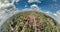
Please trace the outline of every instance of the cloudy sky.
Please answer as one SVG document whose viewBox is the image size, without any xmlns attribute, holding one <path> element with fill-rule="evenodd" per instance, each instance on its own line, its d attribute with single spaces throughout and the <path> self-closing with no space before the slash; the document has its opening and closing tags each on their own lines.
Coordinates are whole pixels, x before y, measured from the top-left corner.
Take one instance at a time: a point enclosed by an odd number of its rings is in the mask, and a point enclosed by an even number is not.
<svg viewBox="0 0 60 32">
<path fill-rule="evenodd" d="M 0 27 L 4 22 L 4 21 L 10 17 L 16 12 L 22 11 L 23 9 L 23 11 L 28 10 L 35 10 L 43 12 L 48 15 L 55 19 L 55 20 L 59 22 L 57 23 L 60 23 L 60 0 L 0 0 Z"/>
<path fill-rule="evenodd" d="M 48 11 L 55 12 L 59 10 L 60 8 L 60 0 L 20 0 L 19 2 L 14 4 L 16 7 L 17 8 L 19 9 L 30 8 L 31 5 L 35 4 L 44 11 Z"/>
</svg>

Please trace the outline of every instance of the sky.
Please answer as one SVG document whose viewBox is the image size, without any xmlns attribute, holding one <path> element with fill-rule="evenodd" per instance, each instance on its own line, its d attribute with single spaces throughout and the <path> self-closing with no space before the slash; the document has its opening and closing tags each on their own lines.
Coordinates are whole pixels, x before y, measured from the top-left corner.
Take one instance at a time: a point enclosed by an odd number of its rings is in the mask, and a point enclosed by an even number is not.
<svg viewBox="0 0 60 32">
<path fill-rule="evenodd" d="M 15 1 L 14 5 L 17 6 L 15 7 L 19 9 L 30 8 L 31 5 L 35 4 L 44 11 L 49 11 L 54 12 L 54 13 L 60 9 L 60 0 L 18 0 L 20 1 L 16 3 Z"/>
</svg>

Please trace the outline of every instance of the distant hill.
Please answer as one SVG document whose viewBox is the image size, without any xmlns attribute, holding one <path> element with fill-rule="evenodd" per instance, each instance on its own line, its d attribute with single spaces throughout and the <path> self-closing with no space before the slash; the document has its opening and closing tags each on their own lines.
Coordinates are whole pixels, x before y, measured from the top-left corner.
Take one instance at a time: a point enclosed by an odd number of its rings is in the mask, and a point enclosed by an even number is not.
<svg viewBox="0 0 60 32">
<path fill-rule="evenodd" d="M 35 11 L 23 11 L 25 12 L 21 12 L 17 13 L 8 19 L 6 21 L 2 26 L 1 32 L 60 32 L 60 26 L 54 19 L 49 16 L 48 16 L 43 13 Z"/>
</svg>

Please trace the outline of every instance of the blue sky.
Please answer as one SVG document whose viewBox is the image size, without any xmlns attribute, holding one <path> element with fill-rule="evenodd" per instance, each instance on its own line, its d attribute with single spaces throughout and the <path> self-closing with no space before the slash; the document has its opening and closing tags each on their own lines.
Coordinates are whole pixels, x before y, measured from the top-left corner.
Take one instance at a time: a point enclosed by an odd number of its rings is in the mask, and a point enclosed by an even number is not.
<svg viewBox="0 0 60 32">
<path fill-rule="evenodd" d="M 17 3 L 14 3 L 15 6 L 17 6 L 15 7 L 19 9 L 30 8 L 30 6 L 34 4 L 39 5 L 37 6 L 43 10 L 41 11 L 48 11 L 55 12 L 59 10 L 60 8 L 60 0 L 38 0 L 42 2 L 41 3 L 35 2 L 29 3 L 28 0 L 21 0 Z M 27 7 L 24 6 L 27 5 Z"/>
</svg>

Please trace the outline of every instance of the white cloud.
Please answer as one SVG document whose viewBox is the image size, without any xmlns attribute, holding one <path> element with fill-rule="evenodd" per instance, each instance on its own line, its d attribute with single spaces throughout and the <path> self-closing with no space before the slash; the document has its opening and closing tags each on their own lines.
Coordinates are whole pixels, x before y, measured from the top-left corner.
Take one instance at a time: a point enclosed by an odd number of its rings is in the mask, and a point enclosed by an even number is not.
<svg viewBox="0 0 60 32">
<path fill-rule="evenodd" d="M 40 8 L 35 4 L 33 4 L 32 6 L 31 4 L 31 8 Z"/>
<path fill-rule="evenodd" d="M 45 14 L 50 14 L 50 11 L 46 11 Z"/>
<path fill-rule="evenodd" d="M 15 1 L 16 3 L 20 1 L 21 0 L 0 0 L 0 3 L 6 3 L 4 4 L 11 2 L 11 4 L 14 4 Z"/>
<path fill-rule="evenodd" d="M 10 4 L 8 0 L 0 0 L 0 28 L 1 26 L 5 21 L 6 20 L 13 15 L 16 11 L 15 12 L 16 9 L 14 5 L 14 2 L 17 1 L 18 3 L 18 0 L 11 0 L 12 2 Z"/>
<path fill-rule="evenodd" d="M 14 4 L 11 3 L 10 4 L 8 0 L 0 0 L 0 9 L 4 7 L 7 8 L 5 7 L 9 7 Z"/>
<path fill-rule="evenodd" d="M 60 17 L 60 9 L 58 12 L 57 10 L 57 15 L 59 15 Z"/>
<path fill-rule="evenodd" d="M 19 2 L 21 0 L 16 0 L 16 2 Z"/>
<path fill-rule="evenodd" d="M 28 0 L 29 3 L 36 2 L 41 3 L 41 1 L 37 0 Z"/>
<path fill-rule="evenodd" d="M 58 10 L 55 14 L 54 12 L 54 16 L 56 16 L 56 18 L 55 18 L 60 25 L 60 10 Z"/>
<path fill-rule="evenodd" d="M 59 15 L 55 14 L 53 15 L 57 16 Z"/>
<path fill-rule="evenodd" d="M 6 12 L 4 11 L 0 11 L 0 16 L 4 14 Z"/>
<path fill-rule="evenodd" d="M 34 10 L 40 11 L 41 9 L 42 8 L 38 7 L 38 5 L 34 4 L 29 7 Z"/>
</svg>

